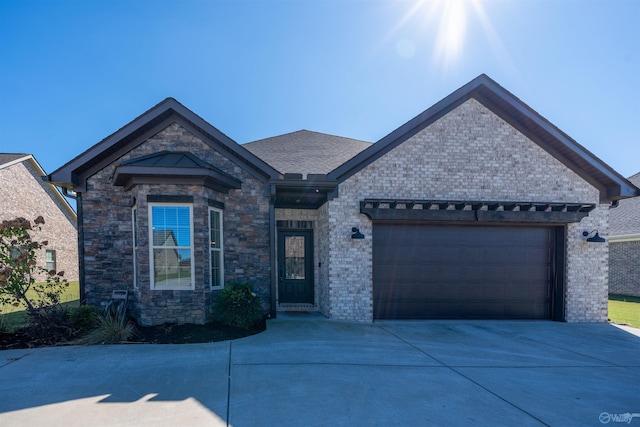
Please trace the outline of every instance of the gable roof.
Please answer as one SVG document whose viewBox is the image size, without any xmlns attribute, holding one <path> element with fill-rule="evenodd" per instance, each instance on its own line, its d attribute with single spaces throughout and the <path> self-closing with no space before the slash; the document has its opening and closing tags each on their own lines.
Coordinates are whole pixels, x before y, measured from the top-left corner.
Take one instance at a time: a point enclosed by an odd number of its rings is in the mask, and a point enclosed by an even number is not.
<svg viewBox="0 0 640 427">
<path fill-rule="evenodd" d="M 609 237 L 618 236 L 623 236 L 636 235 L 640 238 L 640 197 L 636 197 L 620 201 L 617 207 L 609 211 L 609 220 L 610 224 L 609 233 Z M 634 175 L 627 179 L 636 186 L 640 186 L 640 171 Z"/>
<path fill-rule="evenodd" d="M 640 190 L 602 161 L 548 121 L 516 97 L 487 76 L 482 74 L 372 145 L 329 173 L 326 178 L 341 182 L 373 162 L 471 98 L 475 99 L 537 144 L 600 191 L 601 201 L 612 201 L 640 195 Z"/>
<path fill-rule="evenodd" d="M 41 179 L 45 178 L 46 174 L 43 168 L 37 161 L 33 155 L 21 153 L 0 153 L 0 169 L 4 169 L 19 163 L 28 162 L 36 173 Z M 58 202 L 58 206 L 63 208 L 68 218 L 74 222 L 77 221 L 77 214 L 63 195 L 52 185 L 43 181 L 42 182 L 42 187 L 48 194 Z"/>
<path fill-rule="evenodd" d="M 283 174 L 296 173 L 305 175 L 312 174 L 327 174 L 345 162 L 372 145 L 372 143 L 359 140 L 304 130 L 289 133 L 244 144 L 243 147 L 262 159 Z"/>
<path fill-rule="evenodd" d="M 174 99 L 167 98 L 120 129 L 96 144 L 49 175 L 46 179 L 56 185 L 80 192 L 85 190 L 87 178 L 105 166 L 113 162 L 136 146 L 165 128 L 172 123 L 176 122 L 230 159 L 246 168 L 249 172 L 266 180 L 278 178 L 280 175 L 277 171 Z"/>
</svg>

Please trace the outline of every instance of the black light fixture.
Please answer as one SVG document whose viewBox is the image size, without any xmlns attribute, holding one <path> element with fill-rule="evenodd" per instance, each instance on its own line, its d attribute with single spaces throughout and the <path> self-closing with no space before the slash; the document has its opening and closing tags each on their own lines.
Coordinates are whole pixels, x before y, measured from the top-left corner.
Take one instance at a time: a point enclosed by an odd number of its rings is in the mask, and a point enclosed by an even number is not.
<svg viewBox="0 0 640 427">
<path fill-rule="evenodd" d="M 364 236 L 360 231 L 358 227 L 352 227 L 351 231 L 352 231 L 351 239 L 364 239 Z"/>
<path fill-rule="evenodd" d="M 588 242 L 604 243 L 606 241 L 603 237 L 599 236 L 598 230 L 594 230 L 590 232 L 586 231 L 583 231 L 582 235 L 586 237 L 592 234 L 595 234 L 591 237 L 589 237 L 585 240 Z"/>
</svg>

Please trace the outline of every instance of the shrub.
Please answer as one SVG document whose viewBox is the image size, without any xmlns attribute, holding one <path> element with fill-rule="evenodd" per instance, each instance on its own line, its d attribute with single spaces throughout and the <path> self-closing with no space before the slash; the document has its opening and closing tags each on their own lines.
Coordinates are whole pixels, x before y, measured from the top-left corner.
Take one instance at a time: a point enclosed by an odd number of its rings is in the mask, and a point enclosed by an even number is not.
<svg viewBox="0 0 640 427">
<path fill-rule="evenodd" d="M 224 324 L 245 329 L 249 329 L 254 326 L 262 319 L 263 313 L 261 302 L 257 291 L 253 289 L 249 283 L 236 281 L 225 284 L 224 288 L 219 294 L 217 306 L 219 313 L 220 320 Z"/>
<path fill-rule="evenodd" d="M 127 341 L 132 337 L 135 332 L 135 325 L 131 322 L 126 320 L 125 313 L 116 305 L 112 305 L 101 315 L 97 315 L 97 327 L 87 334 L 80 342 L 84 344 L 112 344 Z"/>
<path fill-rule="evenodd" d="M 99 310 L 95 306 L 87 305 L 82 305 L 68 311 L 67 314 L 69 320 L 72 327 L 76 329 L 81 333 L 85 333 L 97 327 L 99 320 Z"/>
</svg>

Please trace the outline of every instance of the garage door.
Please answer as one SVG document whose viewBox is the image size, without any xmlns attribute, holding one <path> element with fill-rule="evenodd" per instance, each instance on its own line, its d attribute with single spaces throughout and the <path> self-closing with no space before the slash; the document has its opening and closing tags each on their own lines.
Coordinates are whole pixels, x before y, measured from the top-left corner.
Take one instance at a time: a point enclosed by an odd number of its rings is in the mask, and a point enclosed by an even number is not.
<svg viewBox="0 0 640 427">
<path fill-rule="evenodd" d="M 374 223 L 373 238 L 373 298 L 375 319 L 548 319 L 551 315 L 551 288 L 553 227 L 429 225 L 419 224 Z"/>
</svg>

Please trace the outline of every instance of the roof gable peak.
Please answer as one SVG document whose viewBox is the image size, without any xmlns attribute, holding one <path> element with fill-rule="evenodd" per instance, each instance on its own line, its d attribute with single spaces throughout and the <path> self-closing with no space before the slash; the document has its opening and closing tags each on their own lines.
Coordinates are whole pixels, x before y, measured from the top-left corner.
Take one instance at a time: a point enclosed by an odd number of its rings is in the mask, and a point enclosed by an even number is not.
<svg viewBox="0 0 640 427">
<path fill-rule="evenodd" d="M 223 154 L 244 167 L 252 173 L 266 180 L 279 177 L 279 173 L 266 163 L 246 150 L 233 140 L 173 98 L 168 97 L 112 134 L 99 142 L 52 173 L 47 177 L 48 181 L 60 186 L 73 189 L 80 192 L 84 191 L 86 184 L 86 178 L 99 169 L 115 161 L 132 148 L 154 135 L 174 122 L 185 128 L 211 146 L 220 150 Z"/>
<path fill-rule="evenodd" d="M 473 98 L 537 144 L 600 191 L 602 201 L 613 201 L 618 199 L 640 195 L 640 191 L 622 176 L 519 99 L 485 74 L 482 74 L 469 82 L 401 126 L 371 146 L 329 173 L 327 178 L 343 181 L 410 138 L 470 99 Z"/>
</svg>

